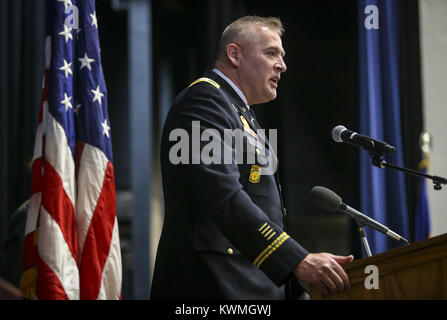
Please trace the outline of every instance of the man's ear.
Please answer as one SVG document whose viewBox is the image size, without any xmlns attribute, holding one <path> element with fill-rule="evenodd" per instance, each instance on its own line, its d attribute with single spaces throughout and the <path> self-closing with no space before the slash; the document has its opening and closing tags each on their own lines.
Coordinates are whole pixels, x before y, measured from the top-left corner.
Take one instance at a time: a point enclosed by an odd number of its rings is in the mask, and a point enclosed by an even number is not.
<svg viewBox="0 0 447 320">
<path fill-rule="evenodd" d="M 240 56 L 241 52 L 240 51 L 240 47 L 233 43 L 231 43 L 227 45 L 226 50 L 227 57 L 229 61 L 233 67 L 239 67 L 240 63 Z"/>
</svg>

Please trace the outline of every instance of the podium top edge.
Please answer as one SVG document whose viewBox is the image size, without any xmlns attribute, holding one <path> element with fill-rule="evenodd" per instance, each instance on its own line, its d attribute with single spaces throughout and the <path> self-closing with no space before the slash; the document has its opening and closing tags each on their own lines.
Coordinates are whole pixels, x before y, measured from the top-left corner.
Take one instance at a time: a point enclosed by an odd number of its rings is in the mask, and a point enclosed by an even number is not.
<svg viewBox="0 0 447 320">
<path fill-rule="evenodd" d="M 375 264 L 393 257 L 401 255 L 405 255 L 415 251 L 421 250 L 425 248 L 439 245 L 443 243 L 447 243 L 447 233 L 441 235 L 430 238 L 416 242 L 403 246 L 391 249 L 379 254 L 374 255 L 370 257 L 363 258 L 355 260 L 352 262 L 343 266 L 346 271 L 350 270 L 366 265 Z"/>
</svg>

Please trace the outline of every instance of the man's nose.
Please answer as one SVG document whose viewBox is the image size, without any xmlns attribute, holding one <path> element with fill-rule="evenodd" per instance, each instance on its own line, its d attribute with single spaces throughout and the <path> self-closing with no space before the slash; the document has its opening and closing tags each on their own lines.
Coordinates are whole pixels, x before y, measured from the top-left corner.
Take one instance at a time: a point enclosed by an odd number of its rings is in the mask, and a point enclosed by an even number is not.
<svg viewBox="0 0 447 320">
<path fill-rule="evenodd" d="M 275 68 L 280 72 L 285 72 L 287 69 L 287 67 L 282 57 L 281 57 L 277 63 L 276 62 Z"/>
</svg>

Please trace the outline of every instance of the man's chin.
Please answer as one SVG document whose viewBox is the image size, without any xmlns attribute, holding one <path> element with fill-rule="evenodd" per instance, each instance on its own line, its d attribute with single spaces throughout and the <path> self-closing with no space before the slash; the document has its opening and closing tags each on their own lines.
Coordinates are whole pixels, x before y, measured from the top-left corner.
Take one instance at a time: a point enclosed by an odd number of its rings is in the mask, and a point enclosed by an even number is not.
<svg viewBox="0 0 447 320">
<path fill-rule="evenodd" d="M 277 96 L 277 94 L 276 89 L 272 91 L 271 91 L 268 97 L 269 98 L 268 101 L 270 101 L 274 100 Z"/>
<path fill-rule="evenodd" d="M 266 103 L 271 101 L 275 99 L 277 96 L 276 90 L 272 90 L 274 91 L 270 91 L 263 97 L 265 98 L 260 99 L 257 101 L 255 101 L 249 105 L 254 105 Z"/>
</svg>

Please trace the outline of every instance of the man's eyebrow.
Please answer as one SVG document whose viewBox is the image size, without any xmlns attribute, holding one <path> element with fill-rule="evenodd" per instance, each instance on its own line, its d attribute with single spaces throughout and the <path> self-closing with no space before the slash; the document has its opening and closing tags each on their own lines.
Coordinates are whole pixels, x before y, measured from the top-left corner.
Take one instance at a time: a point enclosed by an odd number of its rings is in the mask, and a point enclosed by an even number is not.
<svg viewBox="0 0 447 320">
<path fill-rule="evenodd" d="M 277 48 L 279 47 L 273 46 L 269 46 L 271 47 L 267 47 L 265 50 L 265 51 L 274 50 L 276 52 L 280 52 L 280 53 L 283 58 L 286 54 L 284 50 Z"/>
</svg>

